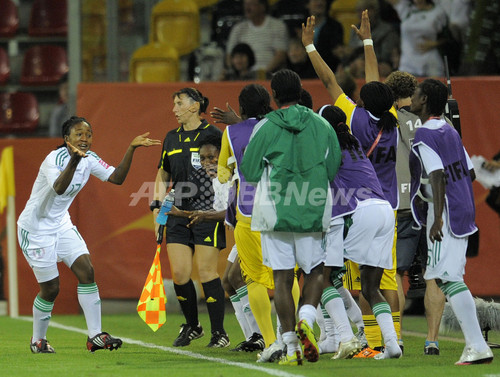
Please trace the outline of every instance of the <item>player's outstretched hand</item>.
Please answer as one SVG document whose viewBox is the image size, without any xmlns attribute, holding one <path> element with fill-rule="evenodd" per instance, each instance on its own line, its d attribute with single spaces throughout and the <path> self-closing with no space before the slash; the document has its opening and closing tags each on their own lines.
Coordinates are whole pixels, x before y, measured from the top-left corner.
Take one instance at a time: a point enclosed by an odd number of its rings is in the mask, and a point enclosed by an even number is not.
<svg viewBox="0 0 500 377">
<path fill-rule="evenodd" d="M 85 158 L 87 157 L 86 153 L 83 152 L 74 146 L 70 143 L 66 141 L 66 144 L 69 148 L 69 150 L 71 157 L 80 159 L 81 158 Z"/>
<path fill-rule="evenodd" d="M 312 16 L 307 18 L 306 24 L 302 23 L 302 42 L 304 47 L 310 44 L 313 44 L 314 36 L 315 18 L 316 17 Z"/>
<path fill-rule="evenodd" d="M 360 28 L 358 29 L 355 25 L 351 25 L 351 27 L 355 32 L 359 39 L 362 41 L 366 39 L 370 39 L 372 38 L 371 33 L 370 20 L 369 22 L 368 10 L 364 10 L 362 13 Z"/>
<path fill-rule="evenodd" d="M 215 108 L 210 112 L 211 117 L 215 119 L 215 123 L 222 123 L 228 125 L 230 125 L 238 123 L 242 121 L 242 120 L 236 113 L 229 104 L 230 103 L 226 103 L 227 111 L 224 110 L 217 107 L 213 107 Z"/>
<path fill-rule="evenodd" d="M 161 145 L 161 140 L 151 139 L 147 136 L 149 136 L 150 132 L 147 132 L 134 138 L 130 145 L 131 147 L 136 148 L 140 146 L 144 146 L 147 147 L 152 146 Z"/>
</svg>

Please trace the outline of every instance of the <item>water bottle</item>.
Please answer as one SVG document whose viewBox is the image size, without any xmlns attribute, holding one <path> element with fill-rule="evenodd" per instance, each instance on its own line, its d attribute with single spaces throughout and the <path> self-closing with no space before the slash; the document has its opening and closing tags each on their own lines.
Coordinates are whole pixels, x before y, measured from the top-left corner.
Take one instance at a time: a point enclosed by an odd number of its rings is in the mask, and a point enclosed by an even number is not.
<svg viewBox="0 0 500 377">
<path fill-rule="evenodd" d="M 172 207 L 174 202 L 174 199 L 175 193 L 173 188 L 166 196 L 163 201 L 158 215 L 156 219 L 156 222 L 161 225 L 165 225 L 167 220 L 168 216 L 166 213 L 170 211 Z"/>
</svg>

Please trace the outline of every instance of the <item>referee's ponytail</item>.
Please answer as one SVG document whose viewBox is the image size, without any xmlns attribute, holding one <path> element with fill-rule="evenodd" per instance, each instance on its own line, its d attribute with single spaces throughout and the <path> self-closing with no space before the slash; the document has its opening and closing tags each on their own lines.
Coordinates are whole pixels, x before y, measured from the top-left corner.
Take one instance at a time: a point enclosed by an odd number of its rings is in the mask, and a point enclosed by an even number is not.
<svg viewBox="0 0 500 377">
<path fill-rule="evenodd" d="M 200 105 L 199 114 L 204 113 L 206 113 L 209 104 L 209 100 L 207 97 L 203 96 L 201 92 L 197 89 L 192 87 L 186 87 L 174 93 L 173 92 L 172 98 L 178 97 L 182 94 L 186 95 L 192 100 L 199 103 Z"/>
</svg>

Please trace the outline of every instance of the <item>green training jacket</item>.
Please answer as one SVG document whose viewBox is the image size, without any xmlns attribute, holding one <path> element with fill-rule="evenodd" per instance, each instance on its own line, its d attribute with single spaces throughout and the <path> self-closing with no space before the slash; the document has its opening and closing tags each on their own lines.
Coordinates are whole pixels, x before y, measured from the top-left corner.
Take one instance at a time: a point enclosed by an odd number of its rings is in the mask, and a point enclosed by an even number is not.
<svg viewBox="0 0 500 377">
<path fill-rule="evenodd" d="M 240 167 L 247 181 L 257 185 L 252 216 L 252 229 L 258 231 L 311 232 L 325 231 L 330 223 L 332 203 L 329 182 L 334 179 L 341 162 L 341 152 L 336 134 L 329 123 L 311 110 L 299 104 L 271 112 L 256 125 L 246 150 Z"/>
</svg>

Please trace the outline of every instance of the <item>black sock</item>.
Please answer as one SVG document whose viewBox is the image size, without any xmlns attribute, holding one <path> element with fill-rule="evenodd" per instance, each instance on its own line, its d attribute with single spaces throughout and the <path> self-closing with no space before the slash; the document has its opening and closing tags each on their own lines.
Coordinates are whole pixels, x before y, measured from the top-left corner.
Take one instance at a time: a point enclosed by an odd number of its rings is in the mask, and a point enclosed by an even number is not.
<svg viewBox="0 0 500 377">
<path fill-rule="evenodd" d="M 197 326 L 199 322 L 198 317 L 197 300 L 196 291 L 192 280 L 189 280 L 189 282 L 183 285 L 178 285 L 174 283 L 174 288 L 183 313 L 187 324 L 193 327 Z"/>
<path fill-rule="evenodd" d="M 213 280 L 202 284 L 205 296 L 208 311 L 211 323 L 211 331 L 218 331 L 222 333 L 226 333 L 223 326 L 224 317 L 225 297 L 220 278 L 217 278 Z"/>
</svg>

